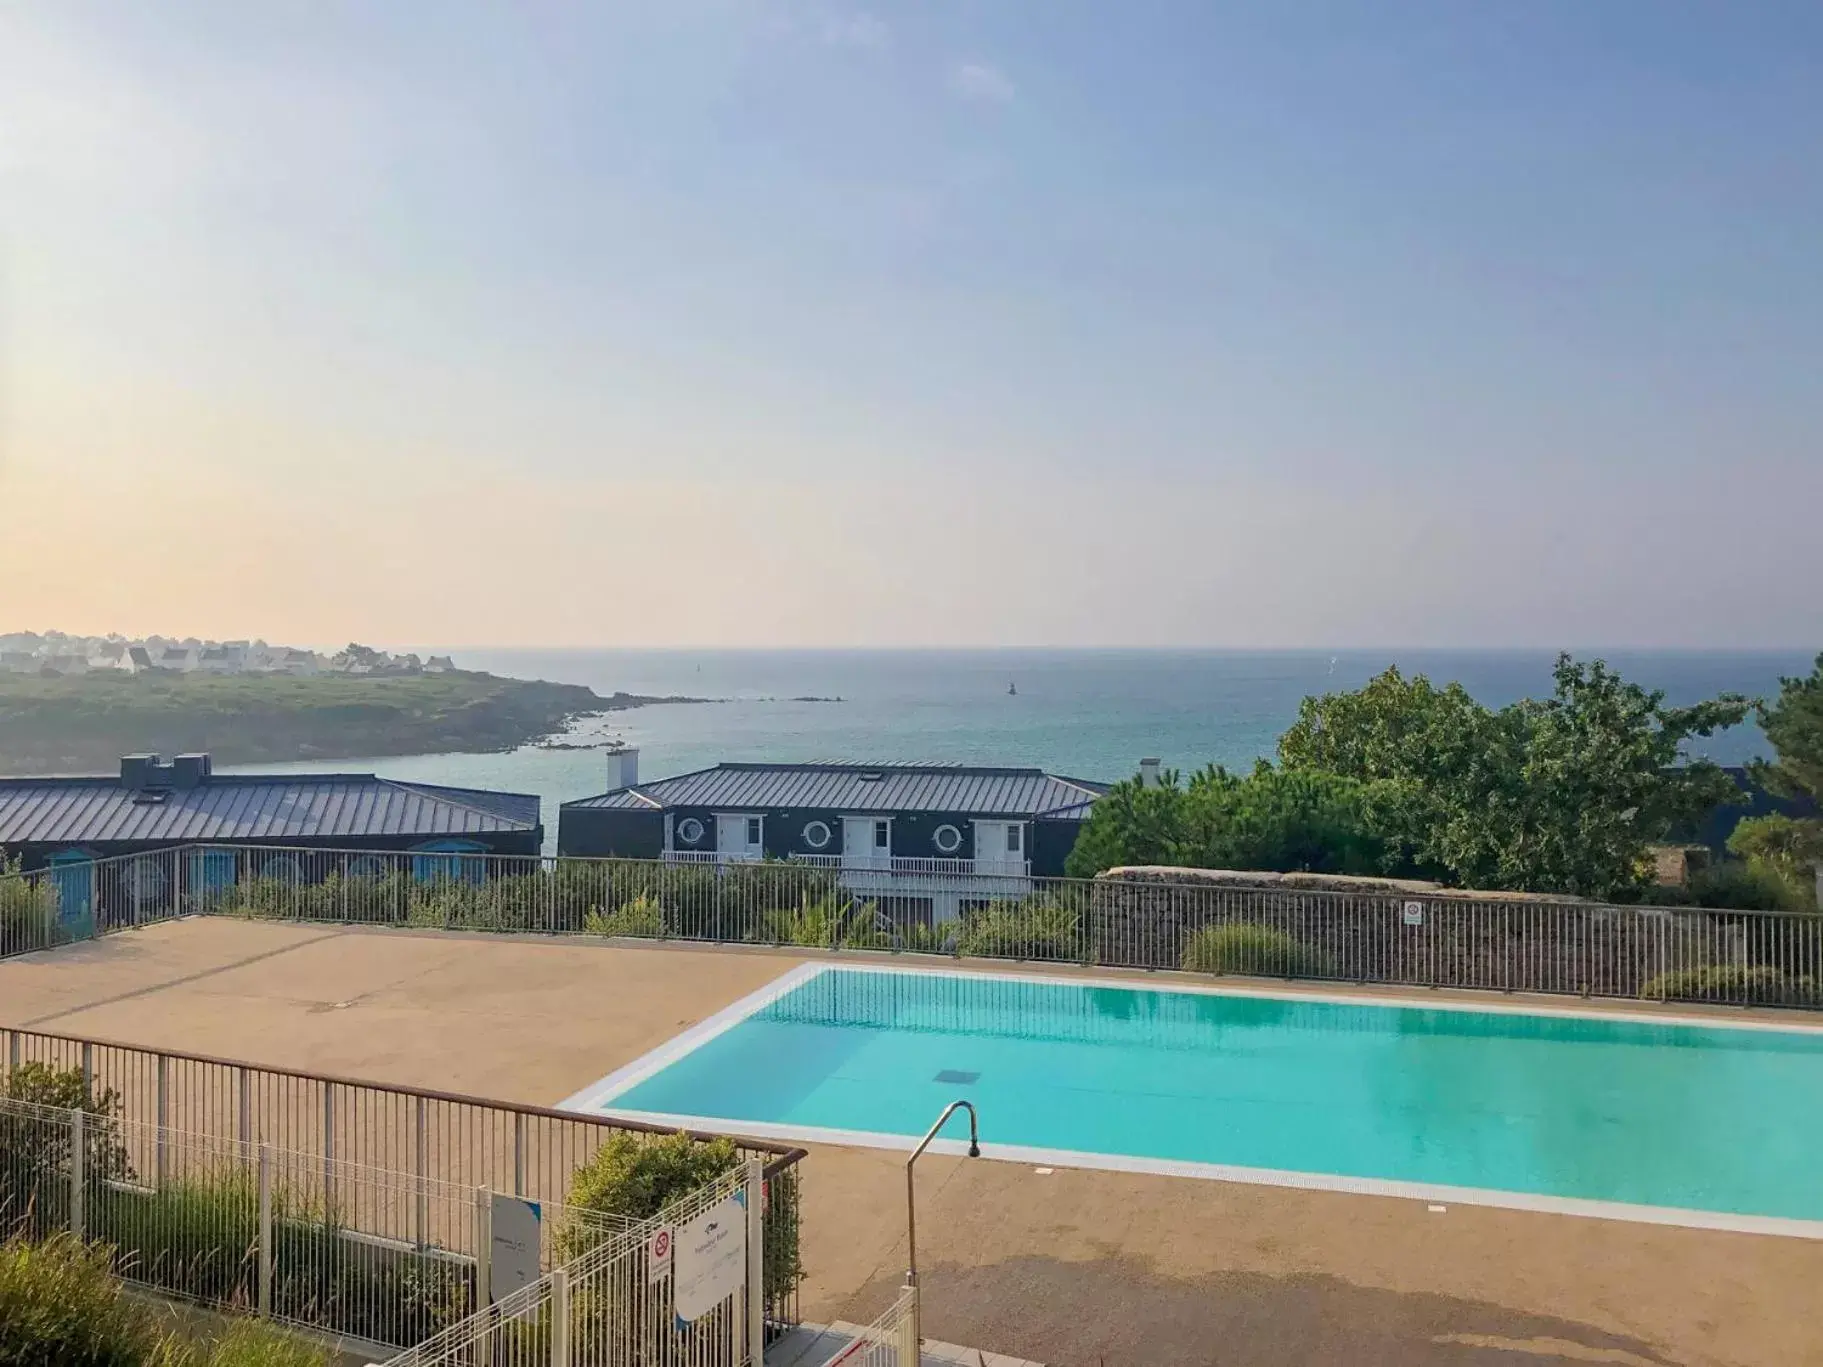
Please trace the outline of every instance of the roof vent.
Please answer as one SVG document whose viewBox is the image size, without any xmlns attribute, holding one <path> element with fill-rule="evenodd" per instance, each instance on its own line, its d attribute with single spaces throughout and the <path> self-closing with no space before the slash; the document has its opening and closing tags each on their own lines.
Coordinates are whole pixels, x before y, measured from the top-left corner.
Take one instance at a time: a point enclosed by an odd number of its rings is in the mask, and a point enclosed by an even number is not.
<svg viewBox="0 0 1823 1367">
<path fill-rule="evenodd" d="M 864 782 L 882 782 L 885 776 L 882 771 L 868 771 L 860 774 L 860 780 Z"/>
<path fill-rule="evenodd" d="M 143 805 L 147 806 L 164 804 L 170 796 L 170 789 L 140 789 L 134 791 L 130 800 L 133 805 Z"/>
</svg>

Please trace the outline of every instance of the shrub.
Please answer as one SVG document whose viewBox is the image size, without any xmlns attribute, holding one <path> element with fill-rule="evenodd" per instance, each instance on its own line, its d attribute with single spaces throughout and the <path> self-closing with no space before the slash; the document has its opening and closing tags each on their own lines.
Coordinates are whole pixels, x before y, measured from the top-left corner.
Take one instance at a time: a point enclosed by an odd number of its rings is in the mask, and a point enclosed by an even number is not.
<svg viewBox="0 0 1823 1367">
<path fill-rule="evenodd" d="M 48 947 L 64 938 L 60 931 L 58 916 L 58 892 L 55 880 L 49 877 L 28 878 L 23 875 L 19 863 L 0 860 L 0 957 Z"/>
<path fill-rule="evenodd" d="M 609 1139 L 573 1177 L 567 1204 L 598 1219 L 574 1219 L 556 1232 L 559 1256 L 568 1261 L 598 1243 L 609 1228 L 649 1218 L 738 1166 L 742 1160 L 732 1141 L 724 1137 L 702 1142 L 683 1132 L 648 1141 L 628 1132 L 619 1132 Z M 764 1267 L 768 1295 L 790 1290 L 801 1278 L 795 1170 L 773 1179 L 765 1224 Z"/>
<path fill-rule="evenodd" d="M 332 1357 L 328 1351 L 293 1335 L 253 1320 L 238 1318 L 231 1321 L 226 1331 L 209 1343 L 186 1352 L 180 1351 L 156 1362 L 155 1367 L 331 1367 Z"/>
<path fill-rule="evenodd" d="M 615 911 L 605 914 L 598 910 L 590 910 L 584 917 L 583 930 L 590 935 L 658 938 L 664 935 L 662 906 L 654 896 L 644 893 L 623 903 Z"/>
<path fill-rule="evenodd" d="M 1688 904 L 1711 909 L 1765 911 L 1804 911 L 1814 909 L 1808 889 L 1773 866 L 1759 861 L 1726 860 L 1701 870 L 1693 875 L 1683 893 Z"/>
<path fill-rule="evenodd" d="M 1292 977 L 1331 977 L 1334 968 L 1327 955 L 1275 928 L 1248 922 L 1207 926 L 1192 935 L 1186 945 L 1181 966 L 1187 971 L 1214 974 L 1239 974 Z"/>
<path fill-rule="evenodd" d="M 1082 932 L 1082 919 L 1072 897 L 1039 896 L 1025 899 L 996 901 L 964 913 L 955 951 L 962 956 L 1057 961 L 1087 961 L 1094 956 Z"/>
<path fill-rule="evenodd" d="M 756 938 L 762 943 L 828 948 L 885 948 L 891 945 L 891 935 L 882 929 L 877 906 L 872 902 L 850 905 L 840 893 L 827 893 L 814 897 L 807 892 L 796 906 L 763 913 Z"/>
<path fill-rule="evenodd" d="M 0 1367 L 138 1367 L 153 1359 L 161 1346 L 143 1307 L 125 1297 L 120 1283 L 112 1274 L 107 1250 L 89 1248 L 66 1234 L 36 1244 L 17 1238 L 0 1246 Z"/>
<path fill-rule="evenodd" d="M 1651 979 L 1641 990 L 1641 997 L 1669 1001 L 1711 1001 L 1733 1004 L 1809 1007 L 1823 1006 L 1823 990 L 1811 976 L 1788 974 L 1774 967 L 1725 964 L 1670 971 Z"/>
<path fill-rule="evenodd" d="M 45 1234 L 67 1226 L 72 1135 L 66 1114 L 73 1109 L 85 1112 L 84 1155 L 85 1171 L 98 1181 L 130 1181 L 134 1175 L 113 1117 L 120 1108 L 120 1097 L 110 1088 L 95 1096 L 79 1069 L 56 1069 L 37 1061 L 22 1063 L 7 1075 L 3 1095 L 6 1100 L 26 1104 L 0 1111 L 0 1237 L 15 1233 Z"/>
</svg>

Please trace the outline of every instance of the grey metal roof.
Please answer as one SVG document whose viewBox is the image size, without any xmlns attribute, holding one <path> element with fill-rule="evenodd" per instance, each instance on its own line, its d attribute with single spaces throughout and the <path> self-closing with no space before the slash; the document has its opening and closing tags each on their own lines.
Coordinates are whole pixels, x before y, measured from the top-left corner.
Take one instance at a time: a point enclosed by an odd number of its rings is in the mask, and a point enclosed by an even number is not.
<svg viewBox="0 0 1823 1367">
<path fill-rule="evenodd" d="M 1048 774 L 1040 769 L 929 765 L 790 764 L 725 763 L 719 766 L 564 804 L 566 808 L 653 810 L 686 807 L 734 811 L 795 809 L 832 810 L 860 813 L 917 811 L 1035 817 L 1070 812 L 1076 820 L 1087 816 L 1087 806 L 1106 790 L 1103 784 Z"/>
<path fill-rule="evenodd" d="M 49 843 L 77 845 L 107 842 L 260 840 L 268 842 L 383 837 L 427 838 L 531 831 L 539 826 L 540 799 L 535 795 L 461 789 L 389 780 L 370 775 L 215 775 L 188 790 L 171 790 L 158 802 L 135 801 L 136 794 L 114 778 L 0 778 L 0 844 Z"/>
</svg>

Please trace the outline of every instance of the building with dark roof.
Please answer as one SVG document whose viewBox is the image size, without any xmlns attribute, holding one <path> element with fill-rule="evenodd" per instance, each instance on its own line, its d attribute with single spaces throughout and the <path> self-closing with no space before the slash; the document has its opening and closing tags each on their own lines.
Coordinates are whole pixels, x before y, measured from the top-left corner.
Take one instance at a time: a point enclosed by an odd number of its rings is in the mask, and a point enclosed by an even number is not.
<svg viewBox="0 0 1823 1367">
<path fill-rule="evenodd" d="M 163 761 L 153 755 L 127 756 L 113 776 L 0 778 L 0 857 L 22 860 L 27 869 L 185 845 L 536 855 L 543 841 L 538 796 L 387 780 L 370 774 L 217 775 L 206 753 Z"/>
<path fill-rule="evenodd" d="M 942 893 L 931 911 L 938 920 L 953 912 L 959 898 L 1019 894 L 1033 877 L 1060 875 L 1082 825 L 1107 785 L 1026 768 L 949 765 L 820 763 L 731 763 L 647 783 L 637 778 L 637 751 L 611 754 L 611 791 L 562 805 L 557 845 L 560 855 L 641 857 L 688 863 L 728 863 L 791 858 L 838 869 L 848 886 L 910 898 Z"/>
</svg>

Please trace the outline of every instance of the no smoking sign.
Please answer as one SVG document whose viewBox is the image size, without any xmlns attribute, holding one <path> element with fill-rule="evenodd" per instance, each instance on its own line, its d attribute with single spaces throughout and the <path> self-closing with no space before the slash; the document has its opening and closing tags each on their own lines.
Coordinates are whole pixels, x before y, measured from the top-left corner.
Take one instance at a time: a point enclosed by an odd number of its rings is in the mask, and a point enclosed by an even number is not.
<svg viewBox="0 0 1823 1367">
<path fill-rule="evenodd" d="M 670 1271 L 673 1253 L 674 1237 L 673 1227 L 667 1224 L 659 1227 L 652 1233 L 648 1241 L 648 1284 L 655 1284 L 665 1279 Z"/>
</svg>

